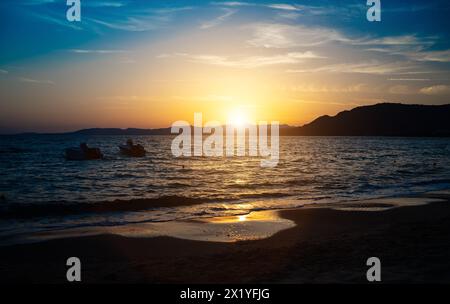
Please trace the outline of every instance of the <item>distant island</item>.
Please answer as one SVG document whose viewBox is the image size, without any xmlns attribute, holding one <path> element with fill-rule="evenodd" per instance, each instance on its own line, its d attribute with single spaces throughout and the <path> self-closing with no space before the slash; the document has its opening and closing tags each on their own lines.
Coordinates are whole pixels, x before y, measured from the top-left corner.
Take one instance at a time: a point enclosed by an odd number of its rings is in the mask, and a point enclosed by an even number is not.
<svg viewBox="0 0 450 304">
<path fill-rule="evenodd" d="M 280 125 L 280 136 L 390 136 L 413 137 L 446 137 L 450 136 L 450 104 L 442 105 L 415 105 L 395 103 L 380 103 L 374 105 L 357 107 L 351 110 L 341 112 L 334 116 L 322 116 L 309 123 L 299 127 L 284 125 Z M 95 128 L 85 129 L 63 134 L 89 135 L 122 135 L 126 136 L 141 135 L 171 135 L 171 127 L 166 128 L 150 129 L 127 128 L 129 129 L 111 128 Z"/>
</svg>

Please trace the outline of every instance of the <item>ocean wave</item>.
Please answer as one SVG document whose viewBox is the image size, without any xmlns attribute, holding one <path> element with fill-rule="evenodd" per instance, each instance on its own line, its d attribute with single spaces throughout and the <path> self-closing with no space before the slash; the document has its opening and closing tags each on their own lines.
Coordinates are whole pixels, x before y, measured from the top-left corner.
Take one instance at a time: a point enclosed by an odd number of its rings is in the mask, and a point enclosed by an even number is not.
<svg viewBox="0 0 450 304">
<path fill-rule="evenodd" d="M 11 218 L 25 218 L 51 216 L 61 216 L 88 213 L 99 213 L 133 211 L 138 211 L 147 210 L 155 208 L 171 207 L 186 206 L 207 203 L 213 201 L 220 201 L 220 199 L 197 198 L 173 195 L 169 196 L 162 196 L 155 198 L 132 199 L 124 200 L 117 199 L 113 201 L 95 202 L 91 203 L 63 202 L 52 202 L 36 204 L 18 203 L 11 203 L 0 206 L 0 219 Z"/>
<path fill-rule="evenodd" d="M 412 185 L 416 186 L 420 186 L 437 185 L 450 185 L 450 179 L 431 179 L 429 180 L 413 182 Z"/>
<path fill-rule="evenodd" d="M 290 195 L 290 194 L 285 193 L 281 192 L 266 192 L 262 193 L 249 193 L 241 194 L 240 193 L 239 198 L 244 199 L 250 199 L 269 198 L 275 198 L 286 197 Z"/>
<path fill-rule="evenodd" d="M 14 147 L 8 147 L 6 148 L 0 149 L 0 154 L 16 154 L 32 152 L 32 150 L 31 149 L 27 149 Z"/>
<path fill-rule="evenodd" d="M 284 183 L 267 182 L 263 182 L 261 183 L 241 183 L 231 184 L 224 186 L 225 188 L 230 189 L 258 189 L 270 187 L 270 188 L 274 188 L 278 186 L 282 186 L 283 184 Z"/>
</svg>

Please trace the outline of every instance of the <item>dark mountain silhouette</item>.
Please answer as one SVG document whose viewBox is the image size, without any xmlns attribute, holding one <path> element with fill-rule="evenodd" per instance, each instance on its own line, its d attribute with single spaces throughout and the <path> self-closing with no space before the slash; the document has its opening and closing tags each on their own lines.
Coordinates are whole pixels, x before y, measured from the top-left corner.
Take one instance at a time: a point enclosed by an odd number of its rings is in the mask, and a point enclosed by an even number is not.
<svg viewBox="0 0 450 304">
<path fill-rule="evenodd" d="M 293 135 L 324 136 L 450 136 L 450 104 L 444 105 L 412 105 L 389 103 L 382 103 L 374 105 L 357 107 L 349 111 L 344 111 L 332 117 L 328 116 L 323 116 L 318 118 L 312 122 L 301 127 L 294 131 L 288 130 Z"/>
<path fill-rule="evenodd" d="M 373 105 L 358 107 L 348 111 L 343 111 L 332 117 L 327 115 L 318 118 L 310 123 L 300 127 L 294 127 L 286 125 L 280 125 L 280 136 L 412 136 L 419 137 L 442 136 L 450 136 L 450 104 L 444 105 L 413 105 L 394 103 L 381 103 Z M 99 128 L 85 129 L 65 134 L 91 135 L 122 135 L 126 136 L 139 135 L 171 135 L 171 127 L 166 128 L 152 129 L 144 129 L 130 128 L 126 129 L 114 128 Z"/>
<path fill-rule="evenodd" d="M 394 103 L 382 103 L 373 105 L 357 107 L 348 111 L 343 111 L 332 117 L 327 115 L 318 118 L 312 122 L 301 127 L 294 127 L 286 125 L 280 125 L 280 135 L 285 136 L 414 136 L 418 137 L 443 136 L 450 136 L 450 104 L 444 105 L 414 105 Z M 86 129 L 75 132 L 75 134 L 94 135 L 170 135 L 170 128 L 152 129 L 116 129 L 112 128 L 102 129 Z"/>
<path fill-rule="evenodd" d="M 170 128 L 149 129 L 127 128 L 129 129 L 111 128 L 92 128 L 90 129 L 84 129 L 69 133 L 69 134 L 86 135 L 143 135 L 170 135 Z"/>
</svg>

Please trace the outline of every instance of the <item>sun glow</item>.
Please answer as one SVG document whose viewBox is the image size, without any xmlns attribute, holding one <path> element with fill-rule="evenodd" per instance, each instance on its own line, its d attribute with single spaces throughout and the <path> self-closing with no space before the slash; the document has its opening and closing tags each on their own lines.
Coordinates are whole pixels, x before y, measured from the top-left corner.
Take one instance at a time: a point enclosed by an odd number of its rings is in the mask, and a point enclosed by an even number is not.
<svg viewBox="0 0 450 304">
<path fill-rule="evenodd" d="M 246 215 L 242 215 L 238 216 L 238 222 L 242 222 L 247 220 L 247 218 L 248 214 L 244 214 Z"/>
<path fill-rule="evenodd" d="M 250 121 L 249 116 L 247 112 L 241 108 L 236 108 L 238 109 L 234 109 L 228 113 L 227 118 L 227 123 L 229 124 L 237 127 L 241 127 L 250 123 Z"/>
</svg>

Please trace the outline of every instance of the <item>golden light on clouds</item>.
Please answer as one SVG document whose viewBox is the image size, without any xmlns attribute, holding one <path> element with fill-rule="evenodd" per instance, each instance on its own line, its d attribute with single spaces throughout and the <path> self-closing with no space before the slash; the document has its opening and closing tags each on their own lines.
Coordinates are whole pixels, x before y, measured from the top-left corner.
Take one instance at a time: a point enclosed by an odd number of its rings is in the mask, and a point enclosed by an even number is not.
<svg viewBox="0 0 450 304">
<path fill-rule="evenodd" d="M 22 59 L 0 66 L 0 98 L 5 101 L 0 112 L 0 121 L 8 128 L 35 131 L 60 131 L 91 127 L 150 128 L 168 127 L 176 120 L 192 121 L 194 112 L 202 112 L 204 121 L 219 121 L 225 123 L 229 118 L 237 124 L 254 121 L 279 121 L 283 124 L 302 125 L 322 115 L 332 115 L 357 106 L 385 101 L 394 102 L 436 104 L 446 102 L 450 94 L 447 65 L 450 60 L 450 49 L 440 44 L 448 40 L 438 35 L 422 34 L 423 28 L 412 31 L 410 24 L 394 33 L 380 33 L 376 31 L 358 30 L 359 22 L 352 31 L 339 25 L 334 15 L 348 13 L 347 8 L 325 6 L 304 4 L 301 9 L 289 5 L 237 4 L 233 2 L 211 3 L 203 7 L 194 5 L 173 8 L 169 10 L 152 8 L 153 2 L 145 10 L 131 2 L 120 9 L 139 16 L 98 24 L 83 23 L 84 31 L 71 31 L 69 35 L 100 34 L 73 45 L 60 44 L 60 39 L 48 39 L 48 49 L 40 54 L 31 53 Z M 34 44 L 20 46 L 21 50 L 35 50 Z M 55 23 L 54 31 L 59 35 L 61 29 Z M 315 23 L 320 14 L 325 20 Z M 309 13 L 312 21 L 305 23 Z M 37 24 L 29 28 L 30 34 Z M 9 51 L 15 55 L 16 47 Z M 296 14 L 287 16 L 286 11 Z M 7 28 L 14 30 L 14 24 Z"/>
</svg>

